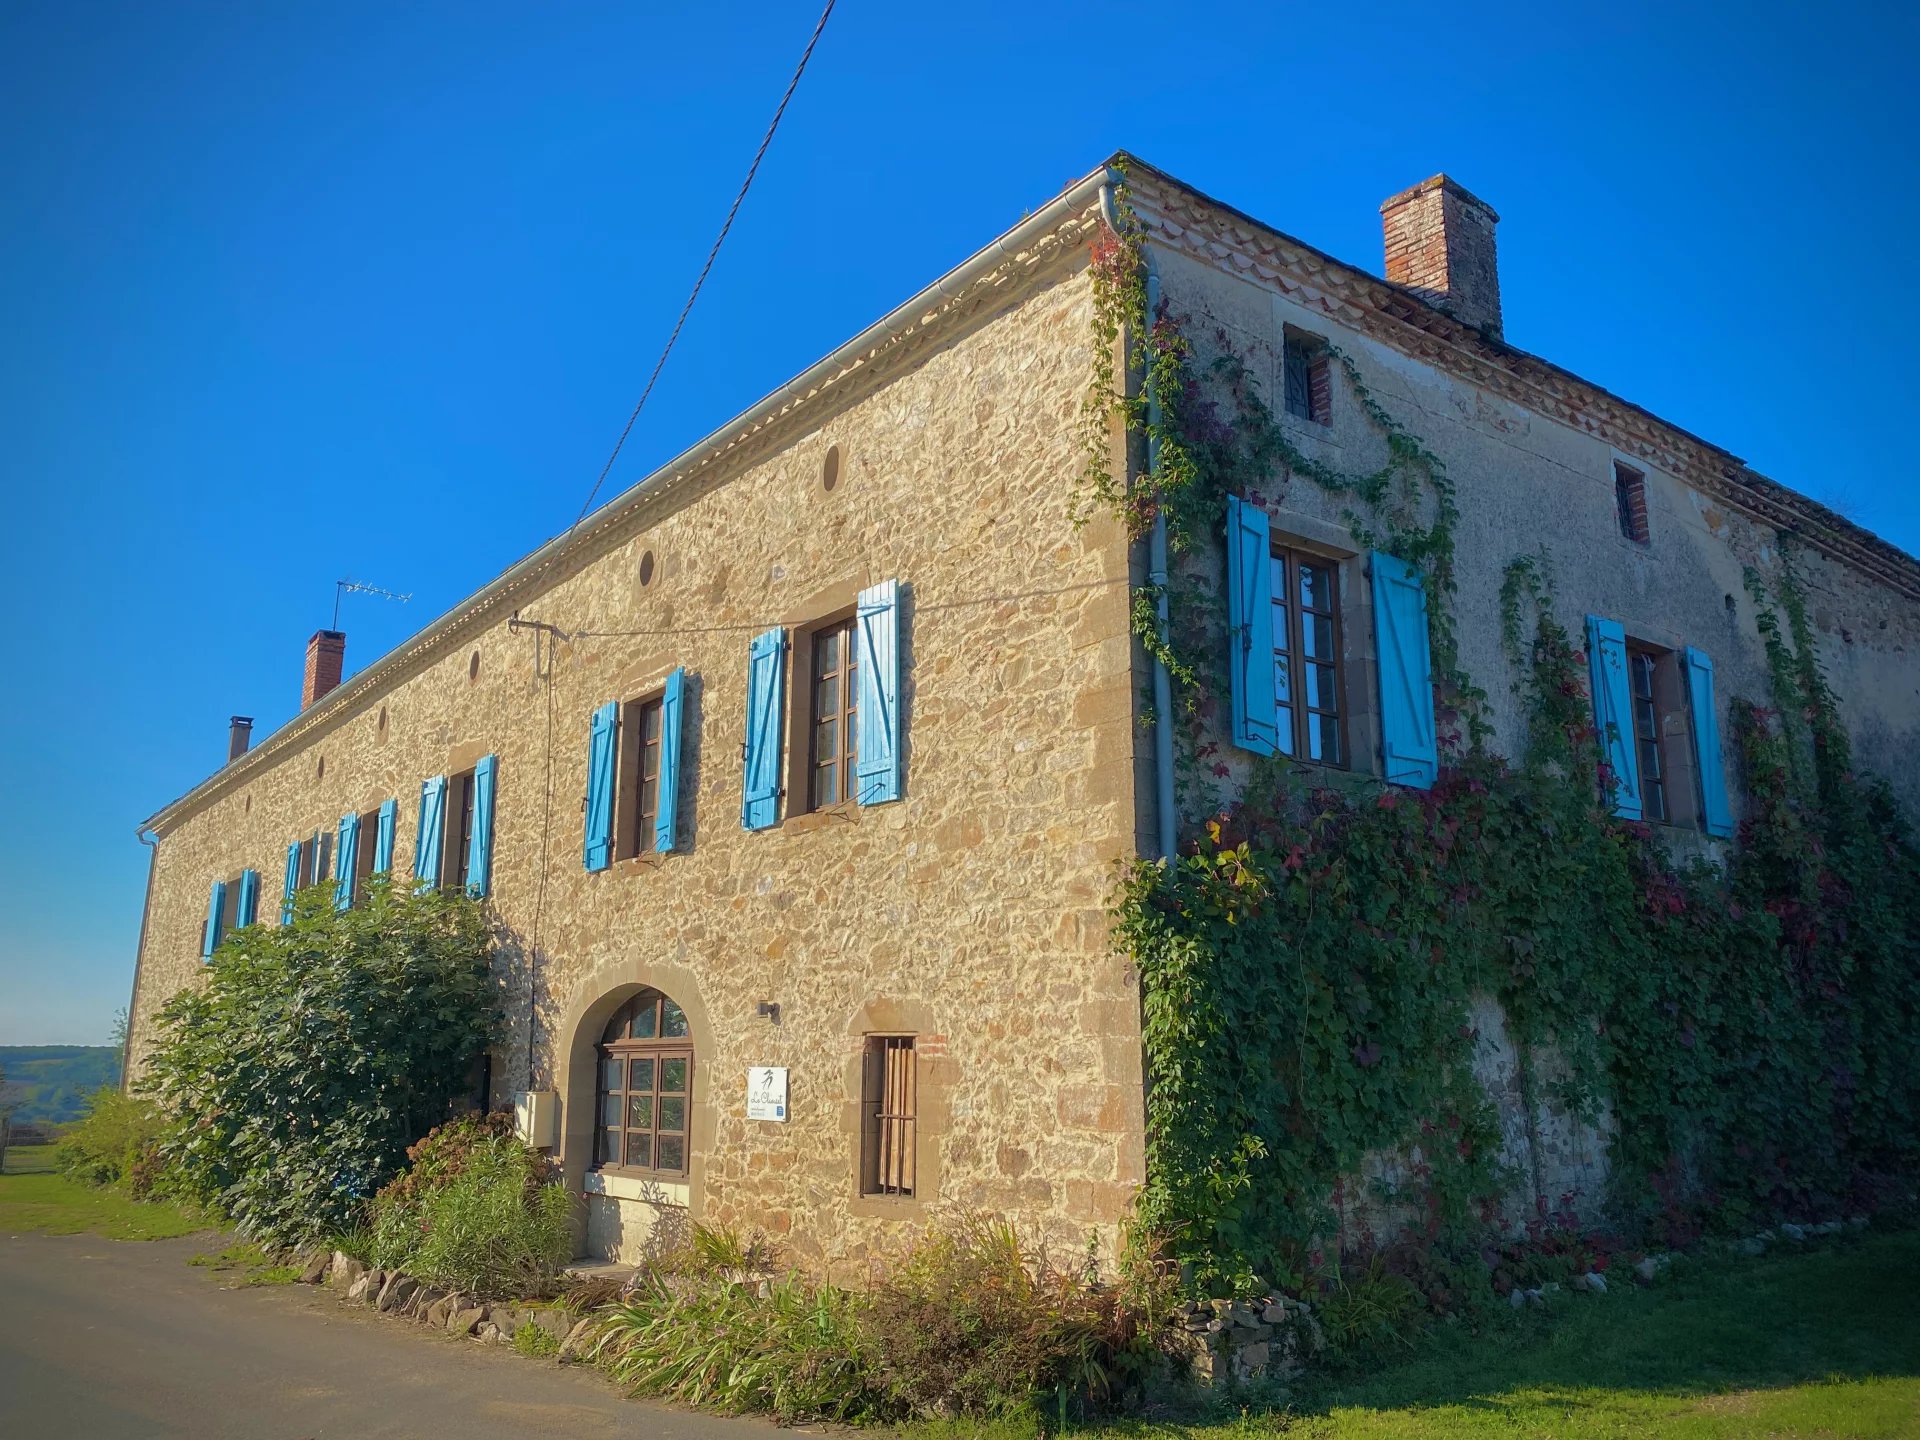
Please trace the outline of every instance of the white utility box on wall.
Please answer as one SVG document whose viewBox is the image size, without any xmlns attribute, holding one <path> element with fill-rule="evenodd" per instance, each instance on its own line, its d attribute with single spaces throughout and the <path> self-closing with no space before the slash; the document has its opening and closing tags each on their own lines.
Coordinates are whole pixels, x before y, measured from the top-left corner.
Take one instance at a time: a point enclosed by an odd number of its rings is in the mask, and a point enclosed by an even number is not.
<svg viewBox="0 0 1920 1440">
<path fill-rule="evenodd" d="M 550 1090 L 516 1092 L 515 1101 L 516 1130 L 522 1140 L 533 1148 L 552 1150 L 556 1145 L 557 1093 Z"/>
</svg>

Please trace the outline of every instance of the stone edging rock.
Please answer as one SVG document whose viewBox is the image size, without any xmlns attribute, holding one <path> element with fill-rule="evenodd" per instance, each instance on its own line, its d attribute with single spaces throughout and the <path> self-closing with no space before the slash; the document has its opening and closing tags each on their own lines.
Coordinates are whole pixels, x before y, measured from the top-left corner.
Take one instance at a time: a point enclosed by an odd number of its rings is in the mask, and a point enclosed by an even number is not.
<svg viewBox="0 0 1920 1440">
<path fill-rule="evenodd" d="M 371 1306 L 376 1312 L 411 1320 L 458 1337 L 470 1337 L 484 1344 L 509 1345 L 522 1326 L 532 1325 L 550 1337 L 562 1362 L 582 1360 L 592 1321 L 557 1307 L 493 1301 L 438 1289 L 400 1271 L 378 1269 L 339 1251 L 319 1251 L 297 1255 L 289 1262 L 301 1265 L 300 1283 L 325 1286 L 352 1303 Z"/>
</svg>

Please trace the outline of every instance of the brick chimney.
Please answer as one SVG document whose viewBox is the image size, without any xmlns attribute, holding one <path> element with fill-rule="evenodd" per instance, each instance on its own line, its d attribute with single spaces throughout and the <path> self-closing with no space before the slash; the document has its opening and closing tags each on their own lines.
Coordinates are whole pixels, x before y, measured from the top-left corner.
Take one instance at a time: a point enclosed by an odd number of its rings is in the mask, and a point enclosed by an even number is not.
<svg viewBox="0 0 1920 1440">
<path fill-rule="evenodd" d="M 228 762 L 236 760 L 246 753 L 249 748 L 252 723 L 252 717 L 239 716 L 231 716 L 230 722 Z"/>
<path fill-rule="evenodd" d="M 345 637 L 343 631 L 319 630 L 311 638 L 307 645 L 302 701 L 302 709 L 310 706 L 340 684 L 343 672 Z"/>
<path fill-rule="evenodd" d="M 1500 338 L 1502 331 L 1495 237 L 1498 217 L 1492 208 L 1442 173 L 1394 196 L 1382 204 L 1386 279 L 1408 288 L 1466 324 Z"/>
</svg>

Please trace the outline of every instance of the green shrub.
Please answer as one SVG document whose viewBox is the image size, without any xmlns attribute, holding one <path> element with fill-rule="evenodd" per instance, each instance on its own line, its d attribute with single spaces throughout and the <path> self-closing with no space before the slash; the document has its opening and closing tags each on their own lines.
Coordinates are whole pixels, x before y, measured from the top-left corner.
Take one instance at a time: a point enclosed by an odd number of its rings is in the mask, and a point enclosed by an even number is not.
<svg viewBox="0 0 1920 1440">
<path fill-rule="evenodd" d="M 1161 1278 L 1134 1279 L 1122 1288 L 1104 1288 L 1028 1253 L 1004 1223 L 970 1219 L 916 1247 L 898 1273 L 863 1295 L 794 1277 L 766 1283 L 752 1277 L 772 1260 L 764 1241 L 702 1228 L 679 1253 L 650 1269 L 632 1295 L 606 1312 L 595 1335 L 595 1357 L 628 1390 L 731 1411 L 764 1411 L 781 1420 L 891 1421 L 952 1415 L 1019 1422 L 1063 1403 L 1068 1394 L 1104 1399 L 1146 1350 L 1147 1312 L 1168 1299 Z"/>
<path fill-rule="evenodd" d="M 997 1416 L 1028 1404 L 1036 1394 L 1062 1388 L 1098 1399 L 1110 1390 L 1116 1354 L 1131 1341 L 1130 1320 L 1114 1292 L 1093 1286 L 1084 1276 L 1055 1269 L 1044 1253 L 1029 1255 L 1010 1224 L 969 1216 L 952 1229 L 929 1236 L 874 1293 L 865 1319 L 880 1363 L 881 1377 L 894 1407 L 911 1416 Z"/>
<path fill-rule="evenodd" d="M 878 1377 L 862 1298 L 832 1287 L 812 1288 L 793 1276 L 773 1284 L 764 1298 L 755 1286 L 717 1277 L 653 1275 L 624 1302 L 608 1311 L 598 1330 L 594 1354 L 613 1377 L 630 1391 L 733 1412 L 763 1411 L 786 1423 L 810 1419 L 849 1421 L 887 1418 L 886 1396 Z"/>
<path fill-rule="evenodd" d="M 517 1353 L 528 1358 L 550 1357 L 558 1353 L 560 1343 L 546 1330 L 530 1321 L 516 1328 L 511 1338 L 512 1344 Z"/>
<path fill-rule="evenodd" d="M 546 1157 L 526 1146 L 513 1132 L 511 1116 L 500 1114 L 459 1119 L 436 1129 L 407 1152 L 413 1164 L 379 1193 L 373 1204 L 369 1249 L 374 1263 L 383 1268 L 400 1268 L 433 1286 L 475 1294 L 524 1296 L 549 1293 L 572 1248 L 572 1201 Z"/>
<path fill-rule="evenodd" d="M 206 985 L 185 987 L 163 1007 L 144 1085 L 169 1118 L 162 1151 L 195 1198 L 223 1210 L 253 1237 L 274 1245 L 306 1244 L 356 1224 L 367 1199 L 401 1167 L 407 1145 L 447 1116 L 468 1093 L 473 1066 L 490 1042 L 498 1018 L 488 922 L 478 901 L 374 880 L 364 903 L 342 913 L 334 908 L 331 884 L 299 893 L 289 923 L 245 926 L 229 935 L 209 964 Z"/>
<path fill-rule="evenodd" d="M 87 1184 L 101 1186 L 126 1182 L 137 1198 L 152 1192 L 162 1176 L 158 1147 L 163 1126 L 162 1117 L 150 1102 L 104 1086 L 89 1097 L 84 1117 L 67 1128 L 57 1143 L 54 1156 L 56 1167 L 69 1177 Z"/>
</svg>

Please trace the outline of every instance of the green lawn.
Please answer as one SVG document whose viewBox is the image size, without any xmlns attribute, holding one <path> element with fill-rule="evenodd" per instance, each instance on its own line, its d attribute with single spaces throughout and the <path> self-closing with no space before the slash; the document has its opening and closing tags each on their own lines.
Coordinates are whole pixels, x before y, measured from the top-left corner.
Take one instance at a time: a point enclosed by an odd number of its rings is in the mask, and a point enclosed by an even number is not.
<svg viewBox="0 0 1920 1440">
<path fill-rule="evenodd" d="M 131 1240 L 166 1239 L 211 1228 L 206 1218 L 164 1202 L 137 1202 L 114 1189 L 98 1189 L 76 1183 L 52 1171 L 52 1146 L 13 1147 L 6 1154 L 4 1174 L 0 1174 L 0 1237 L 30 1232 L 65 1234 L 91 1231 L 112 1239 Z"/>
<path fill-rule="evenodd" d="M 1920 1233 L 1830 1240 L 1803 1254 L 1778 1253 L 1760 1260 L 1699 1262 L 1649 1291 L 1621 1283 L 1607 1296 L 1559 1295 L 1551 1310 L 1509 1317 L 1494 1335 L 1468 1336 L 1446 1327 L 1407 1356 L 1364 1375 L 1302 1385 L 1287 1415 L 1246 1415 L 1216 1424 L 1107 1426 L 1112 1440 L 1391 1440 L 1492 1436 L 1575 1440 L 1652 1435 L 1680 1440 L 1726 1440 L 1747 1437 L 1920 1437 Z"/>
</svg>

